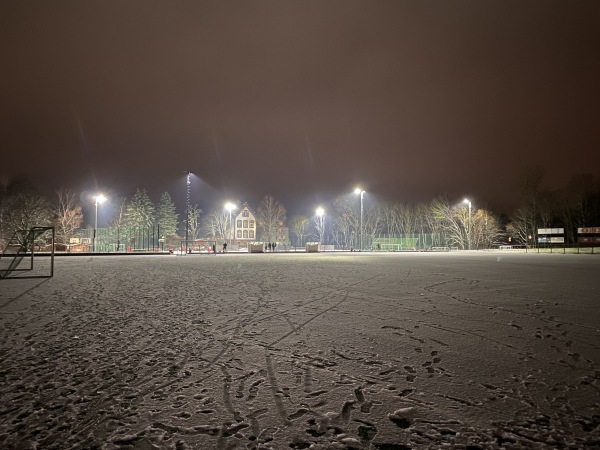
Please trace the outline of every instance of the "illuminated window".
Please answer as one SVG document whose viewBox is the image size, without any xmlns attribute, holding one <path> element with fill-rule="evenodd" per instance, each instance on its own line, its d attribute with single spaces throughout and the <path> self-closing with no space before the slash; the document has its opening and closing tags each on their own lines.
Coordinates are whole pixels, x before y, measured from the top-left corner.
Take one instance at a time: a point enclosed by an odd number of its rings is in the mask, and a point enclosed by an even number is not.
<svg viewBox="0 0 600 450">
<path fill-rule="evenodd" d="M 243 228 L 248 228 L 248 220 L 244 220 L 243 223 Z"/>
<path fill-rule="evenodd" d="M 249 228 L 255 228 L 255 224 L 254 220 L 250 220 L 249 223 Z"/>
<path fill-rule="evenodd" d="M 247 210 L 243 210 L 242 212 L 242 216 L 245 217 L 249 217 L 249 211 Z"/>
<path fill-rule="evenodd" d="M 254 232 L 253 230 L 249 230 L 249 237 L 250 239 L 254 239 Z"/>
</svg>

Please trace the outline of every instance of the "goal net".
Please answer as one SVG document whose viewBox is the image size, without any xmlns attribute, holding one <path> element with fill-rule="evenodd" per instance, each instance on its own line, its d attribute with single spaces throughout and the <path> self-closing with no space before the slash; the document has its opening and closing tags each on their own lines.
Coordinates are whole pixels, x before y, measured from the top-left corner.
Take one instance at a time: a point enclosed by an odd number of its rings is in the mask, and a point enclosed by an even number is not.
<svg viewBox="0 0 600 450">
<path fill-rule="evenodd" d="M 15 278 L 47 278 L 53 276 L 54 268 L 55 232 L 54 227 L 34 227 L 28 230 L 19 230 L 15 232 L 13 236 L 4 249 L 0 258 L 0 279 Z"/>
</svg>

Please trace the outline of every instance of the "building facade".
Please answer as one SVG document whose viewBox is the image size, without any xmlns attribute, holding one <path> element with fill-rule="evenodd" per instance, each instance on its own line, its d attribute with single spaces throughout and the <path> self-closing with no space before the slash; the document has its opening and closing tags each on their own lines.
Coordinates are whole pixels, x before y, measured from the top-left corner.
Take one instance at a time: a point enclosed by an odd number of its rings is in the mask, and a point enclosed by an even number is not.
<svg viewBox="0 0 600 450">
<path fill-rule="evenodd" d="M 234 222 L 234 236 L 237 241 L 255 241 L 257 236 L 257 229 L 256 218 L 246 203 L 244 203 Z"/>
</svg>

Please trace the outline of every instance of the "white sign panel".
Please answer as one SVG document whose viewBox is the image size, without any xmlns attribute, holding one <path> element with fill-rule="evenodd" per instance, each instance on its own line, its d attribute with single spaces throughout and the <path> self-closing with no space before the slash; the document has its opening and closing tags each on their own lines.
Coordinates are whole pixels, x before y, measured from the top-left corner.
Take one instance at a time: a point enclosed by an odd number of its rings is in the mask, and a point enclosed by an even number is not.
<svg viewBox="0 0 600 450">
<path fill-rule="evenodd" d="M 550 243 L 564 243 L 564 237 L 556 237 L 552 236 L 554 237 L 550 237 Z"/>
<path fill-rule="evenodd" d="M 542 229 L 538 229 L 538 234 L 544 235 L 551 234 L 564 234 L 564 228 L 544 228 Z"/>
<path fill-rule="evenodd" d="M 578 234 L 600 234 L 600 227 L 584 227 L 582 228 L 578 228 Z"/>
</svg>

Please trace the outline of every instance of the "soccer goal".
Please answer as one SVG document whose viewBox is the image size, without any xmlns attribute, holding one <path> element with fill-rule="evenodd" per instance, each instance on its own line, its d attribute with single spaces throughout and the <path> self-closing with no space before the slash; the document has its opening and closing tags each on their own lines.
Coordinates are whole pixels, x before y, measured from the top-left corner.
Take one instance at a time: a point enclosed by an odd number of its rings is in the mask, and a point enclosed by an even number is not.
<svg viewBox="0 0 600 450">
<path fill-rule="evenodd" d="M 53 277 L 54 271 L 55 227 L 34 227 L 28 230 L 19 230 L 15 232 L 13 236 L 4 249 L 0 258 L 0 279 L 29 278 L 46 278 Z"/>
</svg>

